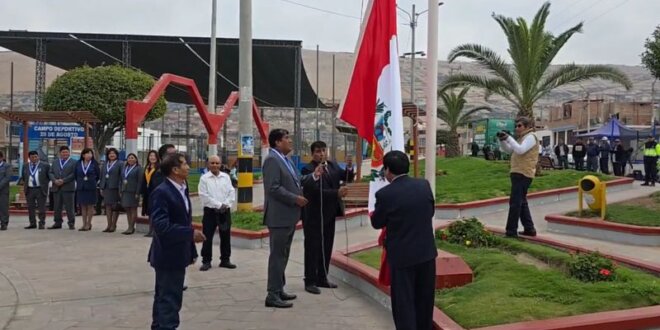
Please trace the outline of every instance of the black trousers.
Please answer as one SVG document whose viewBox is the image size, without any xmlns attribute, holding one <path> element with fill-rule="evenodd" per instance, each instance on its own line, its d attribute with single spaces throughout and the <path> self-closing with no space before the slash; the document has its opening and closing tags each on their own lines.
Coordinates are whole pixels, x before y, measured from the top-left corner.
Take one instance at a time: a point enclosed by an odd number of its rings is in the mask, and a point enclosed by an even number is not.
<svg viewBox="0 0 660 330">
<path fill-rule="evenodd" d="M 182 304 L 183 290 L 185 275 L 185 268 L 180 270 L 167 270 L 155 269 L 155 289 L 152 313 L 152 319 L 151 330 L 174 330 L 180 325 L 179 314 Z"/>
<path fill-rule="evenodd" d="M 581 171 L 585 170 L 584 169 L 584 157 L 578 157 L 576 158 L 574 157 L 575 166 L 576 170 Z"/>
<path fill-rule="evenodd" d="M 587 170 L 591 172 L 597 172 L 598 170 L 598 156 L 587 156 Z"/>
<path fill-rule="evenodd" d="M 285 273 L 290 254 L 291 246 L 295 232 L 295 225 L 290 227 L 268 227 L 269 231 L 269 242 L 270 252 L 268 262 L 268 269 L 267 290 L 269 295 L 278 296 L 283 290 L 284 285 L 286 284 Z"/>
<path fill-rule="evenodd" d="M 658 157 L 654 157 L 644 156 L 643 162 L 644 160 L 645 178 L 645 183 L 648 184 L 654 184 L 656 179 L 657 179 L 657 163 Z"/>
<path fill-rule="evenodd" d="M 74 226 L 75 222 L 74 191 L 58 191 L 54 193 L 54 220 L 55 224 L 61 224 L 63 221 L 62 214 L 62 210 L 66 211 L 67 217 L 67 223 Z"/>
<path fill-rule="evenodd" d="M 613 164 L 613 171 L 615 176 L 624 176 L 625 163 L 621 162 L 614 161 Z"/>
<path fill-rule="evenodd" d="M 202 263 L 210 263 L 212 259 L 213 239 L 217 228 L 219 229 L 220 245 L 220 261 L 229 261 L 231 254 L 231 213 L 229 209 L 223 213 L 217 212 L 213 209 L 205 207 L 202 222 L 203 228 L 203 232 L 207 239 L 203 243 L 201 253 L 202 259 Z"/>
<path fill-rule="evenodd" d="M 511 173 L 510 177 L 511 181 L 510 205 L 508 215 L 506 227 L 506 235 L 517 235 L 518 223 L 518 219 L 522 223 L 524 230 L 528 232 L 535 232 L 534 224 L 532 220 L 531 213 L 528 205 L 527 196 L 528 189 L 532 182 L 532 179 L 518 173 Z"/>
<path fill-rule="evenodd" d="M 600 160 L 600 169 L 603 174 L 609 174 L 609 157 L 601 157 Z"/>
<path fill-rule="evenodd" d="M 435 285 L 435 258 L 431 260 L 405 268 L 391 268 L 391 295 L 392 311 L 395 325 L 397 330 L 429 330 L 433 329 L 433 316 Z"/>
<path fill-rule="evenodd" d="M 38 209 L 39 224 L 44 225 L 46 217 L 46 198 L 48 197 L 43 194 L 41 188 L 39 187 L 32 188 L 28 187 L 26 197 L 28 207 L 29 221 L 30 225 L 36 225 L 36 214 Z"/>
<path fill-rule="evenodd" d="M 324 217 L 322 225 L 320 217 L 303 221 L 304 243 L 304 279 L 305 285 L 316 285 L 322 283 L 327 282 L 327 274 L 329 271 L 330 260 L 333 248 L 335 232 L 335 216 L 329 217 Z"/>
<path fill-rule="evenodd" d="M 559 164 L 563 169 L 568 169 L 568 156 L 558 156 Z"/>
</svg>

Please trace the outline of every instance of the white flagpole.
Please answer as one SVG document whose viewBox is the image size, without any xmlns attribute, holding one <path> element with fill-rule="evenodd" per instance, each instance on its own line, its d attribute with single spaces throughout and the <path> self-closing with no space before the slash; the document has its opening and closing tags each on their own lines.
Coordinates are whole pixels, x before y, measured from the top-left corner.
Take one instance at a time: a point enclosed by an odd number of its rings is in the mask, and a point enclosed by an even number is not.
<svg viewBox="0 0 660 330">
<path fill-rule="evenodd" d="M 429 10 L 428 23 L 427 62 L 426 87 L 426 124 L 425 177 L 428 181 L 435 196 L 436 162 L 436 154 L 437 100 L 438 82 L 437 84 L 438 66 L 438 4 L 437 0 L 428 0 L 428 6 Z"/>
</svg>

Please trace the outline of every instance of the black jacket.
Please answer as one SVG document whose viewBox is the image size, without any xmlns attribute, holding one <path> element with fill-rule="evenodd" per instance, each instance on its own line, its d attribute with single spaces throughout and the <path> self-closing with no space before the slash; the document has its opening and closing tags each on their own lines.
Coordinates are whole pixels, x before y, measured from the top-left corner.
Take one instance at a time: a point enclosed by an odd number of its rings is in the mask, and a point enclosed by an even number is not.
<svg viewBox="0 0 660 330">
<path fill-rule="evenodd" d="M 396 179 L 391 183 L 380 189 L 376 194 L 376 200 L 375 209 L 371 217 L 372 226 L 376 229 L 386 228 L 386 239 L 384 245 L 386 249 L 388 263 L 394 268 L 403 268 L 413 266 L 434 259 L 437 255 L 432 224 L 435 211 L 434 200 L 429 183 L 424 180 L 403 176 Z"/>
<path fill-rule="evenodd" d="M 323 174 L 321 180 L 316 181 L 310 180 L 303 186 L 303 195 L 309 202 L 303 210 L 303 224 L 320 224 L 321 194 L 320 189 L 322 184 L 323 194 L 323 211 L 324 221 L 334 221 L 336 216 L 343 215 L 343 209 L 340 205 L 340 199 L 338 196 L 338 191 L 340 187 L 340 181 L 344 181 L 346 177 L 346 170 L 341 169 L 334 161 L 327 161 L 327 172 Z M 313 161 L 305 166 L 301 171 L 301 175 L 311 175 L 319 164 Z"/>
<path fill-rule="evenodd" d="M 601 158 L 609 158 L 612 150 L 611 145 L 608 143 L 610 142 L 605 142 L 599 147 L 600 155 Z"/>
<path fill-rule="evenodd" d="M 564 152 L 564 156 L 568 156 L 568 152 L 569 150 L 567 145 L 565 144 L 561 144 L 563 145 L 558 145 L 554 148 L 554 152 L 557 157 L 560 157 L 560 148 L 562 148 Z"/>
<path fill-rule="evenodd" d="M 578 159 L 584 158 L 584 157 L 586 154 L 586 147 L 583 143 L 579 142 L 578 142 L 573 145 L 573 147 L 572 154 L 574 159 Z"/>
<path fill-rule="evenodd" d="M 586 148 L 587 150 L 587 156 L 592 157 L 598 156 L 599 154 L 599 148 L 597 144 L 593 143 L 589 143 Z"/>
<path fill-rule="evenodd" d="M 624 163 L 627 161 L 626 152 L 626 151 L 622 144 L 618 144 L 614 149 L 614 161 L 620 163 Z"/>
</svg>

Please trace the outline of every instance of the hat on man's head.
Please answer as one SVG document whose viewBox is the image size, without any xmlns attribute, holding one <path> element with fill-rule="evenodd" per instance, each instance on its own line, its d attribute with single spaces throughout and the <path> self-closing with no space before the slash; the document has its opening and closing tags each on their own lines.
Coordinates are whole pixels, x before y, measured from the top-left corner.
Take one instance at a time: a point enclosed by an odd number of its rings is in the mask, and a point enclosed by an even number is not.
<svg viewBox="0 0 660 330">
<path fill-rule="evenodd" d="M 621 141 L 618 137 L 617 139 L 616 137 L 615 142 L 620 142 Z"/>
<path fill-rule="evenodd" d="M 604 141 L 608 141 L 608 138 L 604 136 L 604 138 L 603 136 L 601 140 Z"/>
</svg>

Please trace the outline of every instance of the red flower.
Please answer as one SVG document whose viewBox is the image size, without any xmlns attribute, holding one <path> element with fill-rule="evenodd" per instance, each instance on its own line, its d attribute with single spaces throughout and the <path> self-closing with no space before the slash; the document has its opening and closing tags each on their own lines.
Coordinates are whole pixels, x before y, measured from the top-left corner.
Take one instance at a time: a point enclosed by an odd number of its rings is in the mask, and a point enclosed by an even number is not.
<svg viewBox="0 0 660 330">
<path fill-rule="evenodd" d="M 441 237 L 442 240 L 445 241 L 447 240 L 447 235 L 443 233 Z"/>
<path fill-rule="evenodd" d="M 604 276 L 608 276 L 612 274 L 611 273 L 608 269 L 601 269 L 599 272 L 600 274 Z"/>
</svg>

